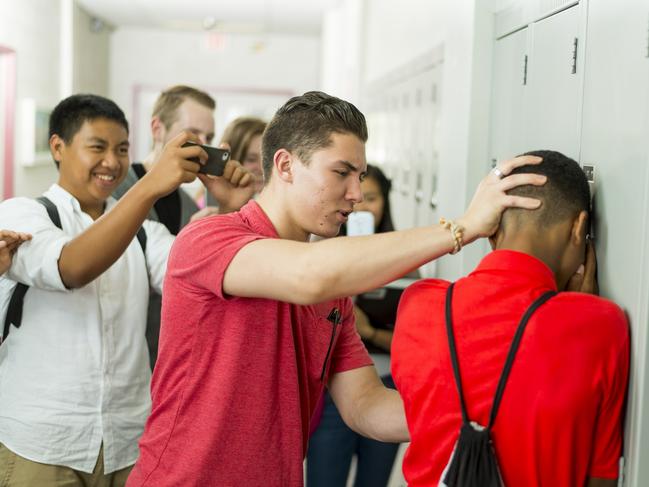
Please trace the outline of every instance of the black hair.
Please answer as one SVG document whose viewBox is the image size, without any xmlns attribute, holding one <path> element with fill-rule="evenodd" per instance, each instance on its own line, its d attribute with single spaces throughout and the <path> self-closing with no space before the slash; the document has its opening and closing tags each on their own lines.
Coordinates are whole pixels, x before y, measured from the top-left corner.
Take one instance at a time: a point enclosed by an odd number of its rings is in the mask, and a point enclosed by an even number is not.
<svg viewBox="0 0 649 487">
<path fill-rule="evenodd" d="M 290 99 L 278 110 L 264 132 L 262 140 L 262 149 L 264 180 L 269 181 L 273 166 L 273 159 L 276 151 L 282 148 L 294 153 L 307 165 L 314 151 L 331 146 L 331 133 L 350 134 L 356 135 L 362 142 L 366 142 L 368 137 L 367 127 L 364 115 L 353 104 L 319 91 L 311 91 Z"/>
<path fill-rule="evenodd" d="M 391 213 L 390 200 L 389 195 L 392 187 L 392 183 L 378 166 L 368 164 L 365 179 L 371 179 L 377 182 L 384 202 L 383 212 L 381 220 L 375 224 L 375 233 L 382 233 L 394 231 L 394 227 Z M 346 223 L 341 228 L 340 235 L 347 235 Z"/>
<path fill-rule="evenodd" d="M 49 138 L 56 134 L 67 144 L 70 144 L 72 140 L 86 121 L 103 118 L 113 121 L 123 126 L 128 134 L 129 126 L 124 113 L 115 102 L 107 98 L 98 95 L 90 94 L 75 94 L 64 99 L 55 107 L 50 116 L 49 121 Z M 55 162 L 58 168 L 58 161 Z"/>
<path fill-rule="evenodd" d="M 384 201 L 383 214 L 380 222 L 377 223 L 376 228 L 376 233 L 381 233 L 393 231 L 394 227 L 391 214 L 390 201 L 389 196 L 392 184 L 379 167 L 368 164 L 365 178 L 374 180 L 378 183 Z"/>
<path fill-rule="evenodd" d="M 586 176 L 582 169 L 576 161 L 556 151 L 544 150 L 537 150 L 524 153 L 524 155 L 540 156 L 543 160 L 539 165 L 527 165 L 514 169 L 510 174 L 530 173 L 544 175 L 548 178 L 544 186 L 527 185 L 509 190 L 508 194 L 537 198 L 542 201 L 541 207 L 534 211 L 515 209 L 508 209 L 506 213 L 528 217 L 534 215 L 540 225 L 550 225 L 555 222 L 575 217 L 582 211 L 590 212 L 590 190 Z"/>
</svg>

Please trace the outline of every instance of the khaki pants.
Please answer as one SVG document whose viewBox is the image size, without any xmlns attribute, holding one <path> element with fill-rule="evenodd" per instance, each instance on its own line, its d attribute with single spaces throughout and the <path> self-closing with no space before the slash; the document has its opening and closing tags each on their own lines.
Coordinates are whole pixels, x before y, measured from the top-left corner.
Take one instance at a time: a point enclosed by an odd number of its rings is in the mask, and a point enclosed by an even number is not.
<svg viewBox="0 0 649 487">
<path fill-rule="evenodd" d="M 103 445 L 100 451 L 97 463 L 92 474 L 74 470 L 68 467 L 44 464 L 28 460 L 15 454 L 0 443 L 0 487 L 121 487 L 125 485 L 132 466 L 120 470 L 107 475 L 104 474 L 103 465 Z"/>
</svg>

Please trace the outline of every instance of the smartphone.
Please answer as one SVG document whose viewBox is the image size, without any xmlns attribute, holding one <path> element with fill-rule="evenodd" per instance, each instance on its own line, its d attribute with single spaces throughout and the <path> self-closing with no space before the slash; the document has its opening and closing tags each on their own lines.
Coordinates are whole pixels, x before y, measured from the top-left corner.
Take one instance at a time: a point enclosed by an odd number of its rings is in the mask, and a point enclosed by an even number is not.
<svg viewBox="0 0 649 487">
<path fill-rule="evenodd" d="M 214 147 L 198 144 L 191 142 L 187 142 L 181 147 L 185 147 L 195 145 L 200 145 L 209 157 L 205 163 L 200 165 L 199 173 L 207 174 L 217 176 L 222 176 L 227 162 L 230 158 L 230 151 Z M 194 162 L 198 163 L 199 162 L 197 158 L 189 158 Z"/>
<path fill-rule="evenodd" d="M 349 215 L 347 223 L 347 236 L 357 236 L 370 235 L 374 233 L 374 218 L 372 213 L 368 211 L 355 211 L 350 214 Z"/>
</svg>

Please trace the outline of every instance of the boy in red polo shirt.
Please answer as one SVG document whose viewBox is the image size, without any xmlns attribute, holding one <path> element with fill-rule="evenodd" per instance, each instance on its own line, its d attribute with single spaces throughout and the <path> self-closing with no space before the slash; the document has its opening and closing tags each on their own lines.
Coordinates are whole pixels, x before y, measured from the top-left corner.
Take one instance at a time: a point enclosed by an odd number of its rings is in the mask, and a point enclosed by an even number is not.
<svg viewBox="0 0 649 487">
<path fill-rule="evenodd" d="M 265 186 L 258 198 L 234 214 L 207 218 L 186 227 L 178 236 L 171 253 L 164 288 L 160 349 L 152 383 L 152 409 L 140 445 L 140 457 L 129 479 L 128 486 L 300 487 L 303 483 L 302 464 L 306 448 L 310 418 L 326 385 L 348 426 L 365 435 L 385 441 L 401 441 L 409 439 L 401 399 L 396 391 L 384 388 L 354 328 L 352 303 L 345 297 L 371 290 L 454 248 L 455 241 L 448 229 L 438 226 L 364 237 L 332 239 L 308 244 L 310 234 L 334 238 L 355 204 L 362 200 L 360 182 L 366 170 L 365 147 L 367 132 L 364 117 L 352 104 L 319 92 L 312 92 L 290 99 L 276 114 L 262 137 Z M 538 200 L 505 195 L 506 190 L 520 184 L 544 184 L 544 176 L 521 175 L 501 180 L 493 174 L 484 179 L 469 210 L 458 222 L 467 243 L 496 230 L 502 209 L 508 206 L 538 207 Z M 532 156 L 506 162 L 500 168 L 506 175 L 516 166 L 541 160 Z"/>
<path fill-rule="evenodd" d="M 627 321 L 622 310 L 612 302 L 584 292 L 561 292 L 539 307 L 530 320 L 520 342 L 491 433 L 504 484 L 509 487 L 535 487 L 615 486 L 622 441 L 622 418 L 628 374 L 629 338 Z M 589 203 L 589 185 L 578 163 L 556 152 L 541 151 L 529 153 L 544 158 L 540 165 L 519 168 L 515 172 L 545 174 L 549 181 L 542 187 L 525 187 L 509 192 L 542 200 L 540 210 L 506 210 L 498 232 L 490 239 L 495 251 L 486 256 L 473 272 L 455 283 L 451 303 L 451 320 L 468 420 L 487 426 L 496 388 L 518 323 L 529 305 L 546 291 L 571 290 L 591 292 L 595 286 L 595 252 L 586 243 Z M 407 289 L 400 304 L 393 344 L 393 375 L 404 402 L 412 441 L 402 466 L 410 486 L 437 486 L 454 448 L 462 420 L 460 403 L 452 366 L 445 319 L 445 306 L 449 283 L 441 280 L 423 280 Z M 585 260 L 585 272 L 576 272 Z"/>
</svg>

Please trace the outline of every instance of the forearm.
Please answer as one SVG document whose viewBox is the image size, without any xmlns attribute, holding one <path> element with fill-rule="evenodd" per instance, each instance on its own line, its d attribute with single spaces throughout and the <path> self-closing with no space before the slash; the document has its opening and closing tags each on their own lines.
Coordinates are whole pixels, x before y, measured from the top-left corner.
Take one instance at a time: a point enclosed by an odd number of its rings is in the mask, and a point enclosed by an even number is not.
<svg viewBox="0 0 649 487">
<path fill-rule="evenodd" d="M 397 391 L 380 386 L 363 396 L 360 400 L 354 414 L 348 418 L 344 418 L 349 427 L 363 436 L 380 441 L 397 443 L 410 441 L 402 399 Z"/>
<path fill-rule="evenodd" d="M 453 250 L 453 239 L 450 231 L 439 226 L 419 228 L 397 232 L 384 233 L 365 237 L 349 237 L 326 240 L 312 244 L 301 256 L 301 261 L 296 266 L 318 285 L 316 301 L 324 301 L 344 296 L 356 295 L 381 286 L 404 275 L 414 269 Z"/>
<path fill-rule="evenodd" d="M 149 189 L 147 184 L 142 179 L 128 191 L 111 210 L 100 217 L 88 229 L 64 246 L 59 261 L 59 271 L 64 284 L 69 288 L 75 288 L 82 287 L 96 278 L 109 268 L 123 253 L 131 242 L 145 219 L 157 198 L 157 194 Z"/>
<path fill-rule="evenodd" d="M 392 331 L 384 329 L 374 328 L 374 333 L 366 340 L 375 346 L 390 353 L 393 334 Z"/>
<path fill-rule="evenodd" d="M 451 232 L 439 226 L 420 228 L 361 237 L 344 237 L 309 243 L 277 239 L 262 239 L 251 243 L 242 248 L 233 259 L 224 275 L 223 288 L 226 293 L 234 296 L 266 298 L 298 304 L 313 304 L 341 297 L 356 295 L 373 289 L 404 275 L 413 269 L 452 250 L 453 242 Z"/>
</svg>

